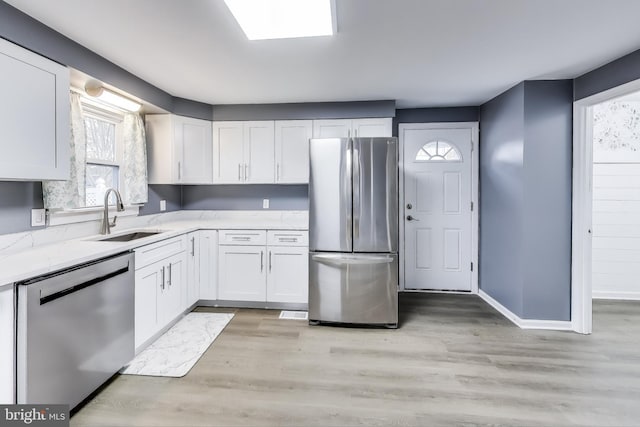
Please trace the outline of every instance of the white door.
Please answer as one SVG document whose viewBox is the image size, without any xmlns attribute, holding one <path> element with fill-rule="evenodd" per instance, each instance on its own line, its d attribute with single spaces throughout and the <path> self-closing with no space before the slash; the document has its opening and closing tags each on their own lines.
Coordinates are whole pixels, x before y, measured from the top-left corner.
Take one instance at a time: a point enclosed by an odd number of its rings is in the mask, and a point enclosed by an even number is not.
<svg viewBox="0 0 640 427">
<path fill-rule="evenodd" d="M 135 272 L 134 315 L 135 315 L 134 334 L 135 348 L 137 349 L 158 330 L 158 297 L 163 291 L 162 287 L 164 286 L 163 277 L 164 262 L 158 262 L 142 268 Z"/>
<path fill-rule="evenodd" d="M 244 168 L 243 167 L 244 161 L 243 122 L 213 122 L 214 166 L 214 183 L 241 183 L 243 179 Z"/>
<path fill-rule="evenodd" d="M 264 246 L 219 246 L 219 262 L 218 297 L 221 300 L 238 301 L 266 301 L 266 281 L 265 277 L 266 249 Z"/>
<path fill-rule="evenodd" d="M 392 137 L 392 118 L 367 118 L 365 119 L 356 119 L 352 120 L 352 137 Z"/>
<path fill-rule="evenodd" d="M 187 252 L 187 279 L 186 286 L 183 286 L 183 293 L 185 303 L 183 309 L 185 309 L 189 307 L 200 299 L 200 243 L 199 232 L 192 232 L 187 234 L 188 241 Z"/>
<path fill-rule="evenodd" d="M 255 121 L 251 122 L 245 122 L 244 129 L 244 139 L 245 143 L 244 154 L 244 181 L 248 183 L 274 183 L 275 157 L 275 148 L 274 121 Z"/>
<path fill-rule="evenodd" d="M 351 119 L 333 119 L 331 120 L 313 120 L 313 138 L 346 138 L 350 136 L 351 130 Z"/>
<path fill-rule="evenodd" d="M 200 230 L 200 246 L 199 250 L 200 260 L 200 299 L 207 300 L 217 300 L 217 283 L 218 241 L 218 232 L 215 230 Z"/>
<path fill-rule="evenodd" d="M 164 262 L 165 268 L 165 285 L 158 303 L 158 312 L 159 330 L 178 316 L 183 310 L 184 303 L 183 296 L 183 287 L 186 281 L 186 253 L 181 253 L 171 257 Z"/>
<path fill-rule="evenodd" d="M 267 302 L 298 303 L 308 304 L 308 259 L 309 253 L 307 247 L 268 247 L 268 254 L 267 277 Z"/>
<path fill-rule="evenodd" d="M 403 129 L 404 189 L 402 211 L 404 215 L 404 289 L 472 291 L 472 240 L 471 236 L 472 218 L 472 129 L 449 128 L 435 129 Z"/>
<path fill-rule="evenodd" d="M 212 155 L 212 129 L 210 121 L 180 117 L 176 117 L 176 142 L 176 147 L 180 152 L 178 158 L 178 179 L 180 183 L 203 184 L 212 183 L 212 168 L 213 164 Z"/>
<path fill-rule="evenodd" d="M 312 136 L 312 121 L 308 120 L 293 120 L 289 121 L 275 121 L 275 147 L 276 169 L 276 183 L 308 183 L 309 167 L 309 140 Z"/>
</svg>

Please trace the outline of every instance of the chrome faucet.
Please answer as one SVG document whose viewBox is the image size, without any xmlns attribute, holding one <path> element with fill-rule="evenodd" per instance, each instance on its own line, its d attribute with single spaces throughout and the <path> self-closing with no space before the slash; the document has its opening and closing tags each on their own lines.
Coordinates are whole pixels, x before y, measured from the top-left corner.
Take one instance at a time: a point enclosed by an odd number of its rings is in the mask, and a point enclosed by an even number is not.
<svg viewBox="0 0 640 427">
<path fill-rule="evenodd" d="M 109 222 L 109 216 L 108 211 L 109 207 L 108 202 L 109 196 L 111 192 L 115 193 L 116 199 L 116 211 L 121 212 L 125 210 L 120 193 L 114 188 L 110 188 L 105 191 L 104 200 L 104 205 L 103 220 L 100 233 L 104 235 L 105 234 L 110 234 L 111 227 L 115 227 L 116 223 L 117 216 L 114 216 L 113 222 Z"/>
</svg>

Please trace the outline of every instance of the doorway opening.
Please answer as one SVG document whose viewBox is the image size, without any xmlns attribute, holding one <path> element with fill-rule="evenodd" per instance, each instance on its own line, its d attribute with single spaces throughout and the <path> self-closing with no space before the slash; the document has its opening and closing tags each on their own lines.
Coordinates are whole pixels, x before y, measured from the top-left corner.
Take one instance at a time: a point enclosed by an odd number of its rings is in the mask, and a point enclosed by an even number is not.
<svg viewBox="0 0 640 427">
<path fill-rule="evenodd" d="M 611 300 L 640 300 L 640 282 L 637 278 L 640 271 L 640 81 L 635 81 L 574 103 L 572 251 L 572 295 L 571 320 L 573 331 L 589 335 L 593 329 L 594 298 L 598 312 L 612 310 Z"/>
</svg>

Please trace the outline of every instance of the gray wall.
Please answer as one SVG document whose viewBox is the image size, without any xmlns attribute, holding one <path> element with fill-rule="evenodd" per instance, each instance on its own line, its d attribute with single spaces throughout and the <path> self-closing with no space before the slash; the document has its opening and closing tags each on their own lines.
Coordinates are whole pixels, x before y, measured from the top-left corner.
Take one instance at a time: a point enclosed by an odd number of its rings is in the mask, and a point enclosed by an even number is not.
<svg viewBox="0 0 640 427">
<path fill-rule="evenodd" d="M 534 319 L 570 320 L 571 264 L 571 200 L 572 164 L 572 82 L 568 80 L 554 81 L 525 81 L 524 123 L 525 127 L 524 164 L 524 232 L 526 244 L 524 248 L 524 270 L 523 317 Z"/>
<path fill-rule="evenodd" d="M 523 82 L 480 107 L 480 288 L 520 317 L 527 319 L 570 320 L 571 198 L 572 90 L 572 81 L 531 81 Z"/>
<path fill-rule="evenodd" d="M 574 100 L 578 100 L 635 80 L 640 79 L 640 49 L 578 77 L 574 81 Z"/>
<path fill-rule="evenodd" d="M 426 108 L 402 109 L 397 109 L 393 121 L 393 136 L 399 136 L 398 129 L 398 125 L 402 123 L 427 123 L 450 122 L 475 122 L 479 121 L 479 107 L 458 107 Z"/>
<path fill-rule="evenodd" d="M 148 201 L 140 210 L 140 215 L 147 215 L 160 213 L 160 200 L 166 200 L 166 212 L 180 210 L 182 205 L 182 187 L 174 185 L 148 185 Z"/>
<path fill-rule="evenodd" d="M 395 117 L 395 100 L 383 100 L 381 101 L 328 102 L 294 103 L 272 104 L 221 105 L 213 105 L 213 120 L 221 121 L 246 120 L 270 120 L 323 119 L 377 117 Z"/>
<path fill-rule="evenodd" d="M 211 185 L 209 186 L 183 186 L 182 195 L 182 209 L 190 210 L 261 210 L 264 197 L 270 199 L 270 210 L 308 210 L 308 185 Z"/>
<path fill-rule="evenodd" d="M 519 316 L 523 316 L 522 298 L 524 261 L 523 256 L 524 238 L 524 178 L 523 174 L 524 136 L 524 82 L 516 86 L 481 106 L 480 111 L 480 187 L 479 280 L 480 288 L 510 310 Z"/>
<path fill-rule="evenodd" d="M 41 228 L 43 227 L 31 227 L 31 208 L 43 208 L 42 190 L 42 186 L 40 182 L 0 182 L 0 234 L 7 234 Z"/>
</svg>

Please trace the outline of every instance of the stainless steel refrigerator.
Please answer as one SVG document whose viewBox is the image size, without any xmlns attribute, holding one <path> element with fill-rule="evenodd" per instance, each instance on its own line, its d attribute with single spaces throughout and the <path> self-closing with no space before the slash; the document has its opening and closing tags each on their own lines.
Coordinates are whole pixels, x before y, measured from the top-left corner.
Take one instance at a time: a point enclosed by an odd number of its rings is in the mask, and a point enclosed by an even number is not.
<svg viewBox="0 0 640 427">
<path fill-rule="evenodd" d="M 397 328 L 398 318 L 398 150 L 396 138 L 344 138 L 310 139 L 309 225 L 309 319 L 312 324 L 323 322 L 378 325 Z"/>
</svg>

